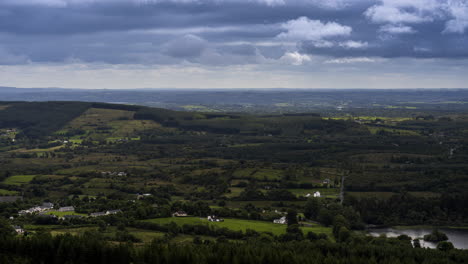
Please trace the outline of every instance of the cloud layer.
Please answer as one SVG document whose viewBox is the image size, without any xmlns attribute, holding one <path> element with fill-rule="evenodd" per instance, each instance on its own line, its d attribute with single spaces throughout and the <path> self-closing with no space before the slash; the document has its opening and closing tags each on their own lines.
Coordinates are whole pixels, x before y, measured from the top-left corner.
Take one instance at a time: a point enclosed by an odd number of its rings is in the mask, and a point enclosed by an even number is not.
<svg viewBox="0 0 468 264">
<path fill-rule="evenodd" d="M 1 0 L 0 5 L 0 65 L 20 65 L 43 64 L 66 65 L 77 64 L 122 65 L 136 65 L 149 68 L 157 66 L 205 67 L 220 67 L 254 65 L 265 69 L 285 69 L 297 72 L 305 72 L 304 68 L 313 64 L 340 65 L 357 65 L 387 63 L 398 63 L 398 58 L 422 60 L 468 60 L 468 0 L 235 0 Z"/>
</svg>

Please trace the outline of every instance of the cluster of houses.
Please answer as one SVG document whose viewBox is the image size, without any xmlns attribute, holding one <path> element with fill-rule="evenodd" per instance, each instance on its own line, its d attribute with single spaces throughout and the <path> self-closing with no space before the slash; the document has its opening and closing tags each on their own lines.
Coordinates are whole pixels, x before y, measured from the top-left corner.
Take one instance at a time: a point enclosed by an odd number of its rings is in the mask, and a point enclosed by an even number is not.
<svg viewBox="0 0 468 264">
<path fill-rule="evenodd" d="M 218 217 L 214 215 L 210 215 L 206 217 L 209 222 L 224 222 L 224 219 Z M 175 212 L 171 215 L 174 217 L 186 217 L 189 215 L 184 211 L 180 210 Z"/>
<path fill-rule="evenodd" d="M 100 173 L 102 174 L 100 175 L 105 176 L 118 176 L 123 177 L 129 175 L 125 172 L 115 172 L 105 171 Z"/>
<path fill-rule="evenodd" d="M 309 193 L 304 196 L 308 198 L 312 196 L 316 198 L 320 198 L 321 197 L 321 193 L 318 191 L 317 191 L 313 193 L 313 195 Z"/>
<path fill-rule="evenodd" d="M 17 213 L 20 215 L 24 215 L 43 212 L 48 211 L 54 208 L 54 204 L 49 202 L 46 202 L 39 206 L 35 206 L 28 209 L 22 210 Z"/>
<path fill-rule="evenodd" d="M 11 138 L 12 142 L 15 142 L 15 135 L 12 133 L 16 133 L 18 131 L 15 129 L 7 129 L 0 131 L 0 137 L 2 137 Z"/>
<path fill-rule="evenodd" d="M 18 131 L 15 129 L 7 129 L 0 131 L 0 134 L 1 132 L 0 136 L 6 136 L 6 137 L 10 136 L 10 133 L 15 133 Z"/>
<path fill-rule="evenodd" d="M 50 211 L 54 209 L 54 205 L 55 204 L 46 202 L 39 206 L 35 206 L 28 209 L 19 211 L 18 214 L 21 216 L 29 214 L 39 213 L 42 216 L 49 216 L 45 214 L 48 211 Z M 123 212 L 119 209 L 117 210 L 108 210 L 101 212 L 90 213 L 90 217 L 96 217 L 117 214 Z M 75 208 L 72 206 L 64 206 L 66 207 L 61 207 L 56 211 L 61 212 L 68 212 L 72 213 L 75 212 Z M 78 215 L 65 215 L 60 217 L 61 220 L 68 219 L 80 218 L 84 216 Z M 50 216 L 51 217 L 55 217 L 55 215 L 50 215 Z"/>
</svg>

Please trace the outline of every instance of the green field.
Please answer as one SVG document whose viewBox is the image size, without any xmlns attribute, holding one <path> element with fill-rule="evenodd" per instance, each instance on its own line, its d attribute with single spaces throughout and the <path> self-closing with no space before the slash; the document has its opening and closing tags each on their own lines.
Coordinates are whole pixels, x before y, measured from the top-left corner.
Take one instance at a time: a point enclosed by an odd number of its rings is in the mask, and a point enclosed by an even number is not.
<svg viewBox="0 0 468 264">
<path fill-rule="evenodd" d="M 7 195 L 5 196 L 12 195 L 16 195 L 19 193 L 15 191 L 4 190 L 6 189 L 0 189 L 0 195 Z"/>
<path fill-rule="evenodd" d="M 80 213 L 72 212 L 67 212 L 53 211 L 49 211 L 45 214 L 54 215 L 56 215 L 58 217 L 62 217 L 66 215 L 77 215 L 86 216 L 88 215 Z"/>
<path fill-rule="evenodd" d="M 270 232 L 276 235 L 285 234 L 287 225 L 275 224 L 270 222 L 249 220 L 237 219 L 227 219 L 223 222 L 210 222 L 204 218 L 194 217 L 170 217 L 168 218 L 158 218 L 154 219 L 146 220 L 145 221 L 154 223 L 162 225 L 174 222 L 179 225 L 190 224 L 204 224 L 221 228 L 227 228 L 231 230 L 238 231 L 244 231 L 248 229 L 254 230 L 258 232 Z M 302 227 L 303 232 L 306 233 L 311 231 L 317 233 L 324 233 L 331 236 L 331 228 L 324 227 L 319 225 L 314 225 L 310 227 Z"/>
<path fill-rule="evenodd" d="M 3 184 L 12 185 L 20 185 L 28 183 L 33 180 L 34 177 L 36 177 L 36 175 L 14 175 L 16 176 L 11 176 L 4 180 L 3 183 Z"/>
</svg>

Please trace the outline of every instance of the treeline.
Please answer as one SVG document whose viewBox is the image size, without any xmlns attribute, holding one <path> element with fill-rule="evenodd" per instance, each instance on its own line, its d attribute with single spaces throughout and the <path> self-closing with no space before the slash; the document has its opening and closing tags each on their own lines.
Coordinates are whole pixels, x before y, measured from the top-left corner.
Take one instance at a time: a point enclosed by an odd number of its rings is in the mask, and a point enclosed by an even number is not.
<svg viewBox="0 0 468 264">
<path fill-rule="evenodd" d="M 463 263 L 468 261 L 468 252 L 452 249 L 447 251 L 427 249 L 413 249 L 407 240 L 380 238 L 356 239 L 347 243 L 334 243 L 323 240 L 292 242 L 266 242 L 256 239 L 252 239 L 242 243 L 230 243 L 225 240 L 213 242 L 195 237 L 194 243 L 184 244 L 178 244 L 156 241 L 143 246 L 136 246 L 131 243 L 108 243 L 98 234 L 89 232 L 78 236 L 66 235 L 51 236 L 47 233 L 41 233 L 27 237 L 17 238 L 3 235 L 0 239 L 0 262 L 12 264 L 36 263 L 59 264 L 63 263 L 78 264 L 110 263 L 115 264 L 133 263 L 137 264 L 156 263 L 178 264 L 183 263 L 222 263 L 226 264 L 243 263 L 267 263 L 271 264 L 282 263 L 294 264 L 321 263 L 333 264 L 344 263 L 350 264 L 373 263 L 422 263 L 426 264 L 453 263 Z"/>
<path fill-rule="evenodd" d="M 80 115 L 89 108 L 92 104 L 77 102 L 22 102 L 20 103 L 13 103 L 8 107 L 0 112 L 0 128 L 18 128 L 22 130 L 22 133 L 18 134 L 17 138 L 25 137 L 36 138 L 47 136 L 61 128 L 70 121 Z"/>
<path fill-rule="evenodd" d="M 186 130 L 199 131 L 203 131 L 220 134 L 266 135 L 279 135 L 296 136 L 313 131 L 316 135 L 319 131 L 328 133 L 335 132 L 342 132 L 357 126 L 352 123 L 333 120 L 323 120 L 318 114 L 289 114 L 273 116 L 259 116 L 232 114 L 195 113 L 171 111 L 170 110 L 151 108 L 143 108 L 136 112 L 134 118 L 144 120 L 152 120 L 170 127 L 177 127 Z"/>
<path fill-rule="evenodd" d="M 358 199 L 351 196 L 346 197 L 345 202 L 359 212 L 363 220 L 367 223 L 381 225 L 416 225 L 420 224 L 443 225 L 462 225 L 468 222 L 468 193 L 443 194 L 440 198 L 426 198 L 416 197 L 406 192 L 394 195 L 388 199 L 376 198 L 362 198 Z"/>
</svg>

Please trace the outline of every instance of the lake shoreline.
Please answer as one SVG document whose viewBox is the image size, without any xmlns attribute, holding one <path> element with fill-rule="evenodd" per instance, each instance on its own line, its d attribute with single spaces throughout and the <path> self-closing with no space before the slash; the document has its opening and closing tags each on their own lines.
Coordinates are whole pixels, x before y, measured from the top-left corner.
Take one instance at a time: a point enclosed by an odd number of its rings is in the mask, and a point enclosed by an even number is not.
<svg viewBox="0 0 468 264">
<path fill-rule="evenodd" d="M 366 230 L 369 235 L 376 237 L 383 235 L 385 235 L 388 237 L 397 237 L 401 235 L 406 235 L 414 239 L 418 239 L 421 241 L 422 247 L 436 248 L 437 243 L 433 243 L 428 241 L 424 241 L 423 236 L 429 234 L 435 229 L 439 229 L 438 230 L 444 233 L 449 237 L 448 242 L 451 242 L 456 248 L 461 249 L 468 249 L 468 228 L 456 228 L 452 227 L 432 226 L 394 226 L 392 227 L 377 227 L 367 228 Z"/>
</svg>

